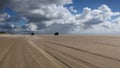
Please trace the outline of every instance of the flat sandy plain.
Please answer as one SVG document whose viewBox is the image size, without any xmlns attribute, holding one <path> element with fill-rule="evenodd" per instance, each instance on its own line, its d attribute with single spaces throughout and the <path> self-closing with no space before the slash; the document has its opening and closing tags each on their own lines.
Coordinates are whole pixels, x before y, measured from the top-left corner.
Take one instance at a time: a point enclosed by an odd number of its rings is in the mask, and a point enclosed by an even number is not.
<svg viewBox="0 0 120 68">
<path fill-rule="evenodd" d="M 120 68 L 120 36 L 80 36 L 61 35 L 61 36 L 43 35 L 37 35 L 33 36 L 27 35 L 0 35 L 0 68 Z"/>
</svg>

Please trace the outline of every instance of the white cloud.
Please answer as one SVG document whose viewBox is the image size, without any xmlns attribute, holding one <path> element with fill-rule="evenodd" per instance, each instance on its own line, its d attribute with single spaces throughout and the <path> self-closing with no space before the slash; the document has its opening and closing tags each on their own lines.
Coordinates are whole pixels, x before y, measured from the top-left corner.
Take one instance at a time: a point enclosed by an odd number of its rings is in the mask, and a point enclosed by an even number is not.
<svg viewBox="0 0 120 68">
<path fill-rule="evenodd" d="M 36 25 L 33 23 L 28 23 L 30 24 L 27 24 L 23 27 L 27 30 L 30 31 L 37 31 L 37 25 Z"/>
<path fill-rule="evenodd" d="M 77 13 L 77 9 L 76 11 L 72 5 L 70 8 L 69 6 L 69 10 L 74 13 Z"/>
<path fill-rule="evenodd" d="M 32 10 L 31 13 L 34 14 L 42 15 L 48 19 L 50 20 L 45 20 L 44 22 L 47 26 L 50 25 L 51 25 L 55 23 L 61 24 L 59 23 L 63 24 L 72 23 L 74 23 L 75 19 L 74 15 L 71 14 L 68 9 L 62 6 L 58 6 L 54 4 L 48 6 L 44 6 L 44 9 L 43 7 L 38 9 Z"/>
<path fill-rule="evenodd" d="M 101 6 L 97 9 L 92 10 L 89 8 L 88 7 L 84 8 L 84 9 L 82 14 L 76 15 L 76 18 L 78 22 L 77 25 L 76 29 L 72 32 L 74 34 L 79 33 L 77 34 L 81 33 L 85 34 L 83 33 L 87 34 L 91 33 L 92 34 L 109 34 L 116 33 L 120 33 L 120 29 L 119 31 L 120 27 L 120 12 L 112 12 L 112 11 L 107 5 L 103 5 Z M 113 19 L 111 18 L 115 16 L 115 17 L 117 18 Z"/>
<path fill-rule="evenodd" d="M 106 33 L 106 32 L 110 33 L 115 32 L 119 33 L 120 31 L 120 12 L 114 12 L 106 5 L 105 4 L 101 6 L 96 9 L 91 10 L 93 9 L 86 7 L 84 8 L 82 13 L 81 14 L 77 14 L 75 15 L 70 12 L 71 11 L 75 13 L 78 12 L 72 7 L 71 7 L 68 9 L 64 7 L 65 4 L 69 4 L 72 3 L 72 0 L 12 0 L 10 4 L 11 7 L 16 10 L 16 11 L 29 19 L 30 23 L 27 24 L 25 29 L 33 31 L 42 31 L 37 33 L 52 33 L 56 31 L 63 33 L 72 33 L 76 34 L 85 33 Z M 31 22 L 35 22 L 33 23 L 31 25 Z M 117 18 L 112 18 L 115 17 Z"/>
</svg>

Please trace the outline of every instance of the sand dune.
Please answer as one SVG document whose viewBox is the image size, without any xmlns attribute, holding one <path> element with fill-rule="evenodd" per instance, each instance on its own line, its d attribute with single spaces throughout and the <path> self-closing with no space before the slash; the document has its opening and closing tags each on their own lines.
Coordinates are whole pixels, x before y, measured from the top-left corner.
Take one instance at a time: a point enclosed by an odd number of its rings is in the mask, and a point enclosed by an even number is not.
<svg viewBox="0 0 120 68">
<path fill-rule="evenodd" d="M 24 35 L 15 35 L 17 36 L 11 35 L 1 35 L 0 38 L 0 68 L 120 68 L 120 37 L 118 36 L 63 36 L 59 36 L 41 35 L 32 36 Z"/>
</svg>

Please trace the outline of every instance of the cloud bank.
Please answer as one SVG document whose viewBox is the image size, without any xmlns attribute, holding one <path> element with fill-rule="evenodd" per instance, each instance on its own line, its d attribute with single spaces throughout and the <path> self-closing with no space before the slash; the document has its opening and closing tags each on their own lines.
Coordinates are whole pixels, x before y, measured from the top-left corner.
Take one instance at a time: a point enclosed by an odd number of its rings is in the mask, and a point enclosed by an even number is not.
<svg viewBox="0 0 120 68">
<path fill-rule="evenodd" d="M 27 24 L 20 28 L 20 30 L 16 30 L 16 32 L 19 31 L 36 31 L 36 33 L 53 34 L 55 32 L 59 32 L 63 34 L 111 34 L 116 33 L 114 34 L 119 34 L 120 32 L 119 27 L 120 29 L 120 12 L 113 12 L 108 6 L 104 4 L 97 8 L 92 10 L 91 8 L 87 7 L 83 8 L 83 12 L 79 14 L 78 15 L 77 13 L 78 11 L 73 8 L 75 7 L 72 6 L 69 8 L 64 7 L 64 5 L 68 4 L 72 4 L 73 3 L 72 0 L 14 0 L 10 1 L 6 0 L 4 3 L 5 4 L 9 5 L 9 7 L 16 11 L 18 13 L 27 18 L 30 21 Z M 0 29 L 8 29 L 12 30 L 13 26 L 14 25 L 2 25 L 5 23 L 3 23 L 0 25 Z M 6 16 L 5 12 L 4 14 L 0 14 L 0 20 L 2 23 L 4 20 L 3 16 L 4 17 L 6 17 Z M 72 12 L 76 13 L 77 14 L 75 14 L 71 13 Z M 11 28 L 6 28 L 9 26 Z M 2 4 L 1 4 L 3 6 L 3 2 Z"/>
</svg>

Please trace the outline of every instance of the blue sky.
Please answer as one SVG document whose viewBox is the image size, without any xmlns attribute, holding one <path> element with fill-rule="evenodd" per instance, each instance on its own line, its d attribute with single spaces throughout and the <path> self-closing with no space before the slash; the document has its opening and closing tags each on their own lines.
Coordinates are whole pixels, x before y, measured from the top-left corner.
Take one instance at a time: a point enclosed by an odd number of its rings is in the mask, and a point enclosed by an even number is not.
<svg viewBox="0 0 120 68">
<path fill-rule="evenodd" d="M 16 26 L 21 26 L 25 25 L 28 21 L 24 19 L 16 12 L 10 8 L 6 7 L 5 7 L 3 11 L 7 13 L 11 18 L 12 19 L 14 20 L 11 21 L 11 25 L 12 24 Z"/>
<path fill-rule="evenodd" d="M 79 13 L 81 13 L 84 7 L 88 7 L 92 9 L 96 9 L 100 6 L 104 4 L 111 8 L 113 10 L 111 11 L 117 12 L 115 11 L 120 11 L 120 0 L 73 0 L 73 4 L 68 4 L 64 6 L 67 7 L 73 6 L 75 10 L 76 9 Z"/>
</svg>

